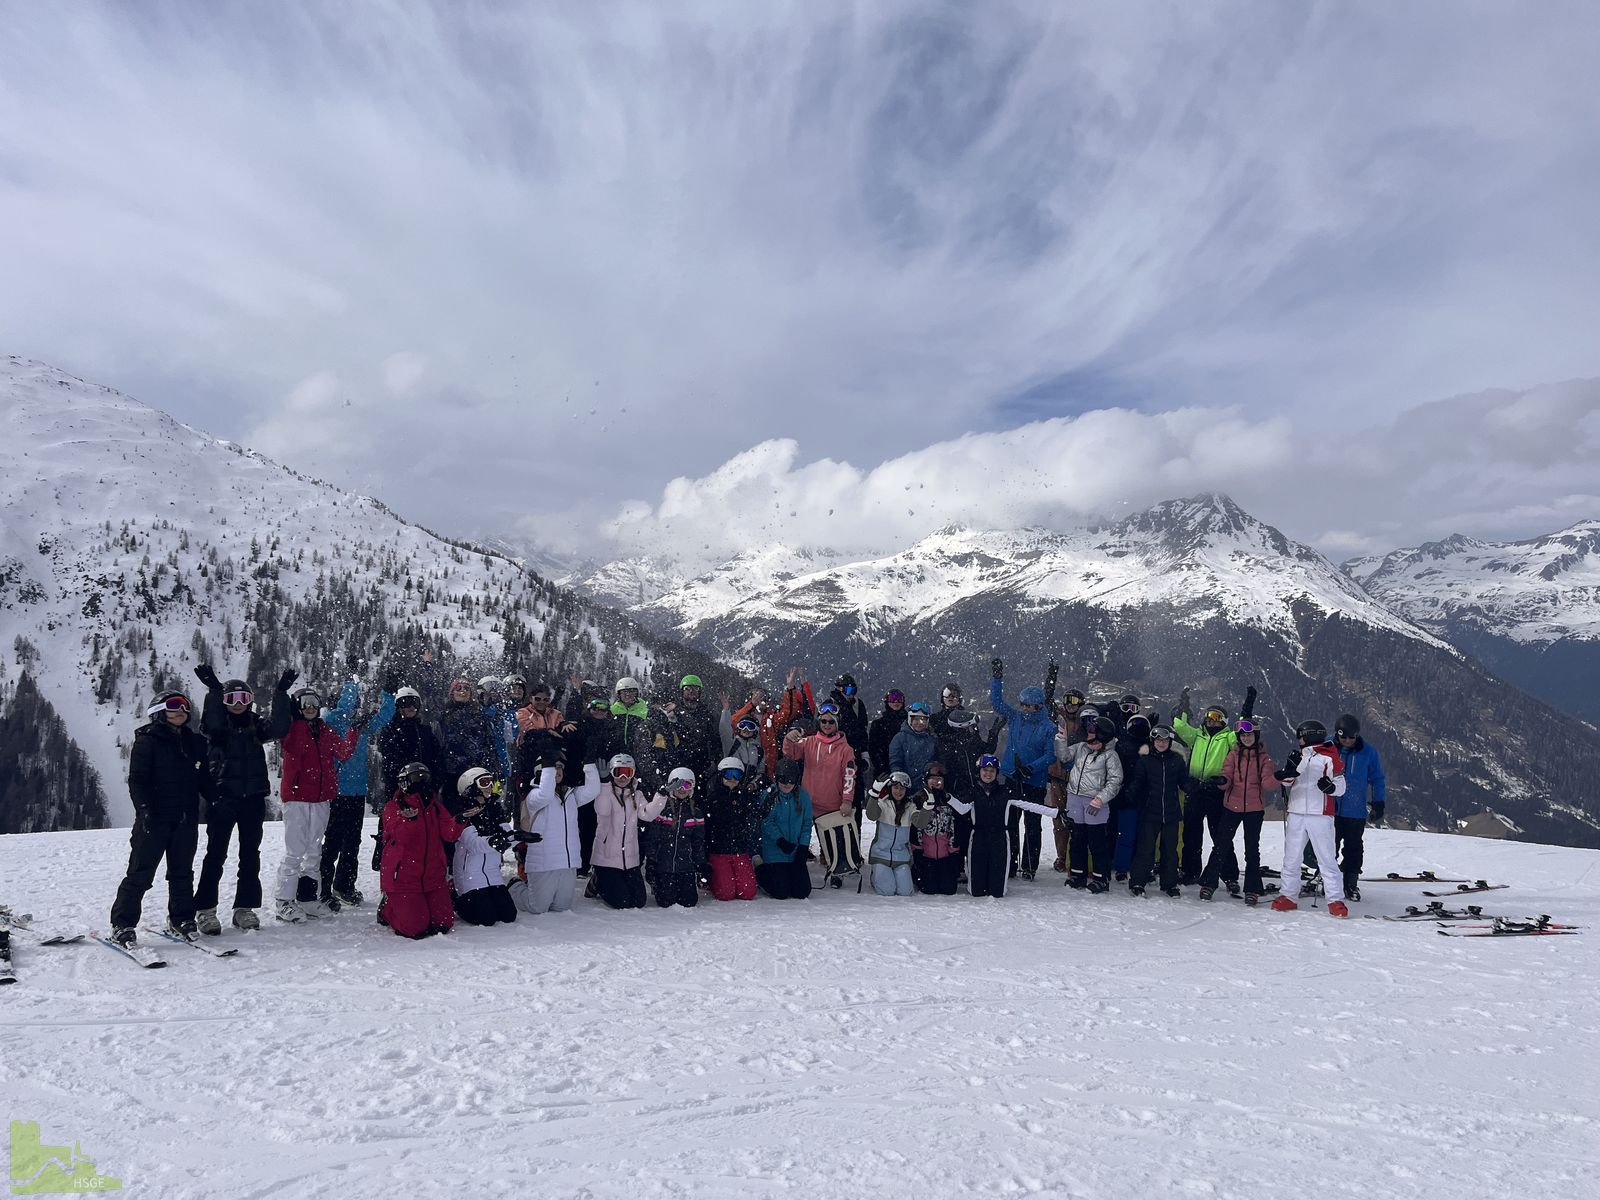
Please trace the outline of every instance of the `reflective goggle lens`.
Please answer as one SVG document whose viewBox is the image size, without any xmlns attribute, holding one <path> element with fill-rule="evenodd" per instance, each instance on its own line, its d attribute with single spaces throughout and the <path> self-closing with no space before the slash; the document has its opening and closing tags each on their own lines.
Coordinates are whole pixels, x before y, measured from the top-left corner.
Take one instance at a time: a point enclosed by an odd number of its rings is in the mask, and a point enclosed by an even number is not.
<svg viewBox="0 0 1600 1200">
<path fill-rule="evenodd" d="M 978 760 L 978 769 L 991 768 L 999 769 L 999 759 L 993 755 L 983 755 Z"/>
<path fill-rule="evenodd" d="M 247 705 L 253 702 L 253 694 L 247 690 L 233 691 L 225 693 L 223 699 L 226 704 L 236 704 Z"/>
</svg>

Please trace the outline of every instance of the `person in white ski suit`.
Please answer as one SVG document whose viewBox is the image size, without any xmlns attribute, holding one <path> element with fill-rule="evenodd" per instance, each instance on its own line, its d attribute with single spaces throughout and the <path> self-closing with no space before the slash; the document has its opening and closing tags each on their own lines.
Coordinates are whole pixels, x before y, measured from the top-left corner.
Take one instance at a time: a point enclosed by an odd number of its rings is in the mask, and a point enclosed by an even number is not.
<svg viewBox="0 0 1600 1200">
<path fill-rule="evenodd" d="M 1296 729 L 1301 748 L 1290 754 L 1284 766 L 1274 776 L 1288 788 L 1282 892 L 1271 907 L 1280 912 L 1297 909 L 1301 883 L 1299 867 L 1307 840 L 1311 843 L 1326 890 L 1329 915 L 1347 917 L 1342 875 L 1336 858 L 1335 835 L 1336 798 L 1344 793 L 1346 784 L 1336 750 L 1325 744 L 1328 732 L 1320 722 L 1306 721 Z"/>
</svg>

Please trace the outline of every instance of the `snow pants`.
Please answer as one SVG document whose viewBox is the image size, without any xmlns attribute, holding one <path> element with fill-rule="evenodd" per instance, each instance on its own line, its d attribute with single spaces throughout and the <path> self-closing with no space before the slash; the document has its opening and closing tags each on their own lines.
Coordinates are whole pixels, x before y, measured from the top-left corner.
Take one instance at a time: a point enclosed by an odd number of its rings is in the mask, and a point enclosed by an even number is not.
<svg viewBox="0 0 1600 1200">
<path fill-rule="evenodd" d="M 126 874 L 119 887 L 110 914 L 112 929 L 138 926 L 143 898 L 150 888 L 163 857 L 167 863 L 168 917 L 174 924 L 194 919 L 193 863 L 198 844 L 198 823 L 190 819 L 138 817 L 131 831 L 129 860 Z"/>
<path fill-rule="evenodd" d="M 1339 853 L 1345 896 L 1357 889 L 1361 870 L 1364 864 L 1364 834 L 1367 822 L 1364 818 L 1350 818 L 1335 816 L 1334 827 L 1336 847 Z"/>
<path fill-rule="evenodd" d="M 517 880 L 508 886 L 516 907 L 533 916 L 549 912 L 570 911 L 575 891 L 576 873 L 571 867 L 552 870 L 528 872 L 526 880 Z"/>
<path fill-rule="evenodd" d="M 941 858 L 924 858 L 921 883 L 921 889 L 925 894 L 936 895 L 955 895 L 962 861 L 958 855 L 952 854 Z"/>
<path fill-rule="evenodd" d="M 1052 820 L 1052 826 L 1058 870 L 1066 871 L 1070 850 L 1071 825 L 1063 813 L 1059 813 Z"/>
<path fill-rule="evenodd" d="M 1291 813 L 1286 816 L 1284 863 L 1285 867 L 1281 880 L 1282 895 L 1292 900 L 1298 900 L 1301 883 L 1300 876 L 1293 866 L 1299 862 L 1308 840 L 1312 847 L 1324 885 L 1326 897 L 1330 904 L 1344 899 L 1343 879 L 1336 859 L 1334 817 Z"/>
<path fill-rule="evenodd" d="M 803 899 L 809 897 L 812 887 L 809 871 L 803 861 L 762 863 L 753 869 L 759 885 L 772 899 Z"/>
<path fill-rule="evenodd" d="M 1234 844 L 1236 832 L 1243 827 L 1245 848 L 1244 890 L 1246 894 L 1258 896 L 1264 894 L 1260 866 L 1260 837 L 1264 820 L 1263 812 L 1235 813 L 1224 808 L 1218 819 L 1215 842 L 1200 881 L 1201 886 L 1213 888 L 1220 883 L 1236 883 L 1239 878 L 1239 864 Z"/>
<path fill-rule="evenodd" d="M 206 828 L 206 850 L 195 892 L 194 903 L 197 910 L 218 908 L 219 890 L 232 832 L 238 830 L 238 865 L 233 907 L 254 909 L 261 906 L 260 853 L 266 807 L 265 795 L 250 797 L 227 797 L 212 804 Z"/>
<path fill-rule="evenodd" d="M 1189 788 L 1184 794 L 1182 808 L 1183 815 L 1181 835 L 1180 879 L 1192 883 L 1198 879 L 1203 869 L 1204 836 L 1211 803 L 1211 791 L 1197 780 L 1189 779 Z"/>
<path fill-rule="evenodd" d="M 322 840 L 329 821 L 330 802 L 290 802 L 283 804 L 283 824 L 285 852 L 279 868 L 276 894 L 278 900 L 294 900 L 302 897 L 301 880 L 309 880 L 311 889 L 310 899 L 315 900 L 320 883 Z"/>
<path fill-rule="evenodd" d="M 1011 841 L 1007 830 L 1002 828 L 975 828 L 971 839 L 967 866 L 970 894 L 975 897 L 987 896 L 1002 897 L 1005 893 L 1011 856 Z"/>
<path fill-rule="evenodd" d="M 1036 873 L 1040 861 L 1042 845 L 1042 815 L 1014 807 L 1009 815 L 1010 851 L 1011 859 L 1009 867 L 1009 875 L 1014 878 L 1020 868 L 1029 877 Z M 1018 790 L 1022 798 L 1031 802 L 1044 803 L 1044 790 L 1021 785 Z"/>
<path fill-rule="evenodd" d="M 715 899 L 721 901 L 756 899 L 757 885 L 751 854 L 716 854 L 709 855 L 710 890 Z"/>
<path fill-rule="evenodd" d="M 1073 822 L 1069 866 L 1072 879 L 1085 879 L 1092 865 L 1094 873 L 1103 879 L 1110 876 L 1110 826 L 1108 820 L 1095 823 Z"/>
<path fill-rule="evenodd" d="M 656 904 L 662 908 L 680 905 L 687 907 L 695 907 L 698 902 L 698 880 L 696 872 L 656 873 L 652 879 Z"/>
<path fill-rule="evenodd" d="M 635 909 L 644 907 L 646 900 L 646 887 L 641 867 L 625 868 L 597 867 L 592 868 L 595 888 L 600 899 L 611 909 Z"/>
<path fill-rule="evenodd" d="M 366 808 L 366 797 L 359 795 L 339 795 L 332 801 L 322 847 L 320 862 L 320 897 L 326 900 L 334 889 L 347 894 L 355 889 L 359 867 L 358 857 Z"/>
<path fill-rule="evenodd" d="M 909 896 L 914 894 L 913 882 L 909 863 L 892 866 L 875 862 L 871 867 L 871 882 L 874 893 L 884 896 Z"/>
<path fill-rule="evenodd" d="M 577 821 L 580 844 L 581 864 L 580 874 L 588 874 L 592 868 L 591 858 L 598 825 L 598 817 L 594 804 L 586 804 L 578 808 Z"/>
<path fill-rule="evenodd" d="M 1163 891 L 1178 887 L 1178 842 L 1182 822 L 1177 819 L 1164 823 L 1151 817 L 1142 815 L 1138 834 L 1136 850 L 1130 870 L 1130 888 L 1147 887 L 1156 871 L 1157 850 L 1159 842 L 1159 885 Z"/>
<path fill-rule="evenodd" d="M 416 939 L 453 928 L 455 914 L 451 894 L 448 887 L 416 893 L 385 893 L 377 918 L 400 936 Z"/>
<path fill-rule="evenodd" d="M 455 897 L 454 905 L 456 916 L 465 924 L 477 926 L 490 926 L 500 923 L 515 922 L 517 915 L 517 909 L 506 885 L 500 884 L 477 889 Z"/>
<path fill-rule="evenodd" d="M 1111 858 L 1112 870 L 1122 874 L 1130 871 L 1136 847 L 1141 814 L 1137 807 L 1125 807 L 1113 812 L 1111 819 L 1114 831 Z"/>
</svg>

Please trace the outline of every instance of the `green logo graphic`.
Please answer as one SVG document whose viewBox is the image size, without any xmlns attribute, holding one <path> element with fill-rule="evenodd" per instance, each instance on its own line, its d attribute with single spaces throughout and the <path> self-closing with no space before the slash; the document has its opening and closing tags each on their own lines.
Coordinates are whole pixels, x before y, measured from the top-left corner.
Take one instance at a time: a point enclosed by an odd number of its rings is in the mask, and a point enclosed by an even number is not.
<svg viewBox="0 0 1600 1200">
<path fill-rule="evenodd" d="M 11 1194 L 16 1195 L 64 1194 L 119 1190 L 123 1186 L 120 1179 L 99 1175 L 93 1163 L 82 1155 L 80 1144 L 74 1143 L 72 1147 L 46 1145 L 41 1142 L 38 1122 L 12 1121 L 10 1125 L 10 1170 Z"/>
</svg>

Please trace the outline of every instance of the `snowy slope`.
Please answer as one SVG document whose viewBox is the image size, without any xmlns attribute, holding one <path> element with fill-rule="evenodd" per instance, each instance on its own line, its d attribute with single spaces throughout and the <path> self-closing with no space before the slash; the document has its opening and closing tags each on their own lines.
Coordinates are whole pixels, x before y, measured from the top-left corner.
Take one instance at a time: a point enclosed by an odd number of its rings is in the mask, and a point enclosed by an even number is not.
<svg viewBox="0 0 1600 1200">
<path fill-rule="evenodd" d="M 306 928 L 268 926 L 225 962 L 172 946 L 166 971 L 142 971 L 96 944 L 47 951 L 18 938 L 22 983 L 5 990 L 0 1078 L 12 1118 L 39 1121 L 44 1141 L 78 1147 L 131 1198 L 353 1200 L 510 1196 L 722 1200 L 776 1197 L 1362 1197 L 1592 1198 L 1600 1103 L 1592 1084 L 1600 1037 L 1589 998 L 1600 969 L 1600 852 L 1381 830 L 1369 835 L 1369 873 L 1420 868 L 1514 885 L 1477 898 L 1491 914 L 1548 914 L 1589 927 L 1578 937 L 1450 940 L 1421 925 L 1252 910 L 1236 902 L 1083 896 L 1044 879 L 1000 900 L 817 895 L 810 900 L 614 913 L 581 899 L 575 912 L 408 944 L 354 914 Z M 1 897 L 54 926 L 101 922 L 127 852 L 118 832 L 0 837 Z M 1371 884 L 1357 912 L 1395 913 L 1421 899 L 1417 885 Z M 265 869 L 276 868 L 279 826 L 269 824 Z M 1276 863 L 1281 826 L 1267 826 L 1267 858 Z"/>
<path fill-rule="evenodd" d="M 548 670 L 647 675 L 660 649 L 628 620 L 560 591 L 510 560 L 442 539 L 403 520 L 377 501 L 348 494 L 187 426 L 129 398 L 37 363 L 10 357 L 0 363 L 0 661 L 36 656 L 38 682 L 105 779 L 113 821 L 128 821 L 122 753 L 157 686 L 195 686 L 189 669 L 206 654 L 214 657 L 220 673 L 245 672 L 247 661 L 282 641 L 309 684 L 331 690 L 351 654 L 369 682 L 377 676 L 384 651 L 401 637 L 443 645 L 455 662 L 497 674 L 511 636 L 549 658 Z M 287 627 L 294 605 L 310 627 Z M 274 673 L 284 660 L 269 654 Z"/>
</svg>

